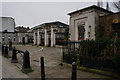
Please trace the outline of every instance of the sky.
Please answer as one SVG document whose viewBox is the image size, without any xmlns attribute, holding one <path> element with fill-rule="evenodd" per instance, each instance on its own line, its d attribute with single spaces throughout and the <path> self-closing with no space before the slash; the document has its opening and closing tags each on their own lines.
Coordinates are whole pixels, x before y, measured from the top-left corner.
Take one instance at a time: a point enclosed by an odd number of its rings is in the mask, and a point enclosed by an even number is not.
<svg viewBox="0 0 120 80">
<path fill-rule="evenodd" d="M 55 21 L 60 21 L 64 23 L 69 24 L 69 15 L 66 15 L 69 13 L 73 11 L 74 11 L 87 7 L 91 5 L 95 5 L 97 3 L 95 2 L 2 2 L 2 17 L 13 17 L 15 20 L 16 26 L 23 26 L 32 28 L 33 27 L 43 23 Z"/>
</svg>

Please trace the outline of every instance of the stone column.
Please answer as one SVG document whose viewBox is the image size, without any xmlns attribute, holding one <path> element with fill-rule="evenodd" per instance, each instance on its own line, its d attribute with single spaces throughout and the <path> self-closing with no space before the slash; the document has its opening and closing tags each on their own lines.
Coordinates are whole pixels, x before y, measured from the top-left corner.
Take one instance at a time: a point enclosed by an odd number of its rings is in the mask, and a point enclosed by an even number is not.
<svg viewBox="0 0 120 80">
<path fill-rule="evenodd" d="M 29 37 L 25 36 L 25 44 L 28 43 L 28 38 Z"/>
<path fill-rule="evenodd" d="M 35 33 L 37 32 L 34 32 L 34 45 L 36 45 L 36 34 Z"/>
<path fill-rule="evenodd" d="M 48 38 L 47 29 L 45 29 L 45 34 L 44 45 L 47 46 L 48 46 Z"/>
<path fill-rule="evenodd" d="M 56 44 L 56 36 L 54 31 L 53 34 L 54 38 L 53 36 L 54 40 L 54 41 L 53 44 L 54 42 L 53 46 L 57 45 Z"/>
<path fill-rule="evenodd" d="M 51 47 L 55 46 L 54 45 L 54 37 L 53 26 L 51 29 Z"/>
<path fill-rule="evenodd" d="M 37 32 L 37 45 L 40 45 L 40 38 L 39 29 Z"/>
<path fill-rule="evenodd" d="M 75 38 L 74 41 L 78 41 L 78 26 L 76 26 L 75 29 L 75 36 L 74 34 Z"/>
</svg>

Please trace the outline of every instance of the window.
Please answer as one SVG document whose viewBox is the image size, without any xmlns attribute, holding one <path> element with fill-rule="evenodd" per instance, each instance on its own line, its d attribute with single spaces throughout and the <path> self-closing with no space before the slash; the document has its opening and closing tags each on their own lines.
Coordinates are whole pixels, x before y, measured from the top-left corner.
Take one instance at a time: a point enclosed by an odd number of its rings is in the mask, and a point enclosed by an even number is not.
<svg viewBox="0 0 120 80">
<path fill-rule="evenodd" d="M 16 39 L 16 37 L 14 37 L 14 42 Z"/>
<path fill-rule="evenodd" d="M 65 29 L 63 29 L 63 32 L 65 32 Z"/>
<path fill-rule="evenodd" d="M 116 24 L 112 24 L 113 34 L 114 37 L 116 37 L 120 38 L 120 23 L 114 23 Z"/>
<path fill-rule="evenodd" d="M 4 37 L 3 36 L 2 41 L 4 41 Z"/>
<path fill-rule="evenodd" d="M 85 30 L 84 26 L 80 26 L 79 28 L 78 26 L 78 40 L 84 40 L 84 36 Z"/>
<path fill-rule="evenodd" d="M 8 41 L 10 41 L 10 37 L 8 37 Z"/>
</svg>

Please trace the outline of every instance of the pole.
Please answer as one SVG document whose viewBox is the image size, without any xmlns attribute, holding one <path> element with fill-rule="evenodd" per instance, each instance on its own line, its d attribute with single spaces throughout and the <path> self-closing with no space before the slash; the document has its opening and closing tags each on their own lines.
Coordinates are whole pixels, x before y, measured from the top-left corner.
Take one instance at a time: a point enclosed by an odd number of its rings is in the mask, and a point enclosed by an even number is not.
<svg viewBox="0 0 120 80">
<path fill-rule="evenodd" d="M 76 75 L 77 71 L 76 70 L 76 63 L 74 61 L 72 64 L 72 80 L 77 80 L 76 77 L 77 79 Z"/>
<path fill-rule="evenodd" d="M 41 57 L 41 80 L 45 80 L 45 75 L 44 62 L 44 57 Z"/>
</svg>

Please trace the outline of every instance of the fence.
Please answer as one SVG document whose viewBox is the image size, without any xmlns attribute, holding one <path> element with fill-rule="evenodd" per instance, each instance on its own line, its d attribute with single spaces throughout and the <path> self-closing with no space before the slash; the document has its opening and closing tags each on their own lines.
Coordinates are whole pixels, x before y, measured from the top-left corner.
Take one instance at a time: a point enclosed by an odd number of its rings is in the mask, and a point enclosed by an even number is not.
<svg viewBox="0 0 120 80">
<path fill-rule="evenodd" d="M 9 57 L 9 53 L 7 52 L 12 51 L 12 57 L 11 62 L 14 63 L 18 63 L 17 54 L 19 53 L 23 53 L 23 60 L 22 71 L 25 72 L 29 70 L 31 70 L 30 64 L 30 60 L 29 53 L 27 50 L 25 52 L 17 49 L 14 47 L 12 47 L 12 43 L 9 43 L 9 46 L 6 45 L 6 46 L 2 44 L 1 43 L 2 49 L 2 55 L 5 57 Z"/>
<path fill-rule="evenodd" d="M 119 66 L 120 62 L 120 43 L 119 41 L 113 42 L 115 41 L 107 42 L 99 42 L 91 40 L 86 41 L 88 40 L 79 42 L 72 41 L 74 42 L 69 42 L 67 47 L 63 47 L 63 62 L 69 63 L 72 64 L 72 62 L 75 62 L 73 61 L 77 62 L 77 65 L 85 67 L 94 68 L 96 68 L 104 70 L 108 70 L 118 72 L 120 72 L 120 67 L 119 69 L 120 65 Z"/>
</svg>

